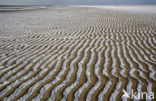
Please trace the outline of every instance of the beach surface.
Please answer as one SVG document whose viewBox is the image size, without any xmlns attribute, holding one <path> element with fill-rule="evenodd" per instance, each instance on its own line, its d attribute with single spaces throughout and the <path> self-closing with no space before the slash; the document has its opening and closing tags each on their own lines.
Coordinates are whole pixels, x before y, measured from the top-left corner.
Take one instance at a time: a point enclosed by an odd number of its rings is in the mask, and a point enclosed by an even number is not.
<svg viewBox="0 0 156 101">
<path fill-rule="evenodd" d="M 0 9 L 0 101 L 69 101 L 128 101 L 131 99 L 123 96 L 123 89 L 130 95 L 131 91 L 136 92 L 144 92 L 156 94 L 156 6 L 80 6 L 76 5 L 74 6 L 57 6 L 23 7 L 11 7 L 6 8 L 2 7 Z M 146 99 L 144 95 L 143 100 Z"/>
</svg>

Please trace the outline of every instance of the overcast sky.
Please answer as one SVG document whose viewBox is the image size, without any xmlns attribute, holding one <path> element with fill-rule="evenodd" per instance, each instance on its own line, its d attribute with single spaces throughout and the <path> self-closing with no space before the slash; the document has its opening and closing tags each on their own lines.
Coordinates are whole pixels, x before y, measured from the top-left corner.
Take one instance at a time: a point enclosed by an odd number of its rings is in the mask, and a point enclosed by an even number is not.
<svg viewBox="0 0 156 101">
<path fill-rule="evenodd" d="M 112 5 L 117 5 L 115 4 L 120 5 L 139 5 L 154 4 L 152 5 L 156 4 L 156 0 L 0 0 L 0 5 L 73 5 L 71 4 L 78 5 L 109 5 L 107 4 Z"/>
</svg>

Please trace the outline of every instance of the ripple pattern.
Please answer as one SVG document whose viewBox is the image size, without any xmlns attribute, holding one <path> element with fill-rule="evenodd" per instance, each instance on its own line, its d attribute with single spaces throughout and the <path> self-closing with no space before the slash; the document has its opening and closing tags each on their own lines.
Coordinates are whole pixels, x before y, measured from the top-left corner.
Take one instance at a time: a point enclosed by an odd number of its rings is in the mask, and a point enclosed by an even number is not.
<svg viewBox="0 0 156 101">
<path fill-rule="evenodd" d="M 128 99 L 122 97 L 123 91 L 124 88 L 129 94 L 132 88 L 135 91 L 154 92 L 156 95 L 156 15 L 152 14 L 129 12 L 112 9 L 106 9 L 72 6 L 62 7 L 47 7 L 43 9 L 7 12 L 0 12 L 0 80 L 0 101 L 68 101 L 122 101 L 128 101 Z"/>
</svg>

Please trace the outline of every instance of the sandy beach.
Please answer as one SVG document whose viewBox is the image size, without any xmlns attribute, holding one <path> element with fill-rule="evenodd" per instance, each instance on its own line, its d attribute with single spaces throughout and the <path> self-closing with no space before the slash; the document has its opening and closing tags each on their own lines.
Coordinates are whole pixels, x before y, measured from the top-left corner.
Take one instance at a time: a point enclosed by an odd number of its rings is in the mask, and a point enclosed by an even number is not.
<svg viewBox="0 0 156 101">
<path fill-rule="evenodd" d="M 156 95 L 156 6 L 80 6 L 76 5 L 74 6 L 57 6 L 25 7 L 5 8 L 0 8 L 0 101 L 122 101 L 130 101 L 130 98 L 123 97 L 123 88 L 126 92 L 130 93 L 132 89 L 136 92 L 145 92 L 149 93 L 152 92 Z"/>
</svg>

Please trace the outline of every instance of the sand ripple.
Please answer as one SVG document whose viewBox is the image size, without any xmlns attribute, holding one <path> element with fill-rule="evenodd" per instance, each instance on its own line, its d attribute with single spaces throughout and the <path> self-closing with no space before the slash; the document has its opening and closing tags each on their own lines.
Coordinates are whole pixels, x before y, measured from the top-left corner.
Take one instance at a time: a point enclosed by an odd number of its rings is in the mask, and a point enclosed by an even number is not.
<svg viewBox="0 0 156 101">
<path fill-rule="evenodd" d="M 0 55 L 0 100 L 9 101 L 46 101 L 44 100 L 53 101 L 98 101 L 121 101 L 119 100 L 127 101 L 128 99 L 122 97 L 122 89 L 125 89 L 129 94 L 132 88 L 135 91 L 143 91 L 156 93 L 155 89 L 156 81 L 156 16 L 154 13 L 134 12 L 123 11 L 106 8 L 101 9 L 99 8 L 79 6 L 69 6 L 65 7 L 61 7 L 46 7 L 46 9 L 28 10 L 9 12 L 0 12 Z"/>
</svg>

